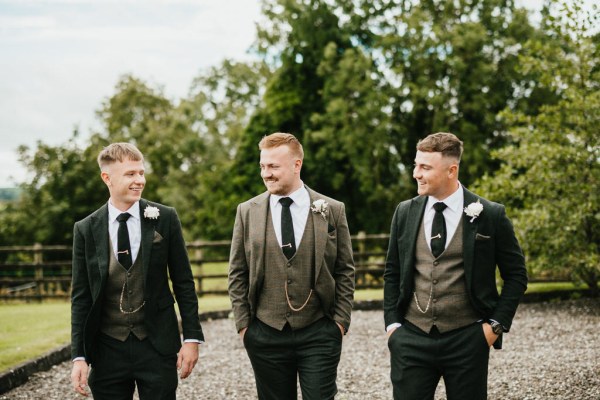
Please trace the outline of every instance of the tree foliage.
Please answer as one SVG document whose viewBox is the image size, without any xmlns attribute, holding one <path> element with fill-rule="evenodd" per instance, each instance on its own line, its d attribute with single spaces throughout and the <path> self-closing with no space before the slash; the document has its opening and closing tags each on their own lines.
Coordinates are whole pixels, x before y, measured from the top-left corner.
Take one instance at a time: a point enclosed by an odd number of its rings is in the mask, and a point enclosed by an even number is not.
<svg viewBox="0 0 600 400">
<path fill-rule="evenodd" d="M 596 10 L 584 11 L 579 3 L 560 3 L 552 1 L 545 9 L 542 25 L 544 35 L 526 43 L 520 59 L 520 70 L 535 79 L 527 86 L 537 86 L 557 99 L 550 104 L 541 106 L 536 114 L 514 113 L 509 109 L 502 115 L 509 128 L 510 144 L 492 153 L 503 164 L 497 174 L 485 176 L 480 187 L 491 197 L 501 200 L 511 208 L 521 241 L 528 257 L 528 264 L 535 274 L 554 273 L 571 275 L 575 280 L 586 282 L 597 296 L 600 276 L 600 197 L 598 187 L 600 180 L 600 137 L 597 130 L 600 125 L 600 60 L 599 35 L 590 31 L 597 23 L 599 16 Z"/>
<path fill-rule="evenodd" d="M 516 8 L 512 0 L 400 1 L 376 0 L 263 0 L 263 19 L 257 29 L 257 40 L 252 50 L 260 57 L 256 62 L 240 63 L 227 60 L 199 74 L 186 97 L 176 101 L 166 98 L 161 88 L 152 87 L 130 75 L 123 77 L 97 113 L 103 128 L 86 140 L 76 137 L 64 145 L 54 147 L 39 143 L 36 149 L 21 149 L 22 160 L 35 178 L 23 186 L 21 202 L 9 205 L 0 215 L 0 239 L 5 243 L 70 243 L 72 224 L 105 201 L 108 193 L 99 180 L 95 157 L 102 147 L 113 141 L 130 141 L 139 146 L 147 158 L 148 181 L 144 196 L 177 207 L 188 239 L 221 239 L 230 237 L 236 204 L 264 190 L 258 168 L 258 141 L 265 135 L 281 130 L 297 135 L 306 149 L 302 178 L 312 188 L 346 202 L 351 231 L 387 232 L 394 205 L 416 193 L 411 173 L 417 140 L 434 131 L 452 131 L 464 140 L 466 148 L 460 182 L 468 185 L 485 170 L 492 174 L 504 159 L 490 159 L 489 152 L 516 140 L 506 134 L 506 125 L 515 125 L 511 119 L 497 117 L 499 111 L 535 118 L 543 107 L 557 106 L 565 95 L 543 81 L 542 65 L 534 68 L 522 63 L 525 51 L 531 54 L 536 43 L 562 49 L 567 43 L 549 27 L 551 13 L 547 10 L 541 27 L 534 27 L 526 10 Z M 43 229 L 29 226 L 32 217 Z"/>
</svg>

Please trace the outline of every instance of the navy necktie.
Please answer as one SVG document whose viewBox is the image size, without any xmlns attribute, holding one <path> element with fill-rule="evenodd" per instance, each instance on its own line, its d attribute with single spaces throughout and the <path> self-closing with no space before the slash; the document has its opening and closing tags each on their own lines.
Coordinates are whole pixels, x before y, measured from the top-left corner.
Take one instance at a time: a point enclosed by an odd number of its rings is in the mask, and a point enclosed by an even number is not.
<svg viewBox="0 0 600 400">
<path fill-rule="evenodd" d="M 131 215 L 128 213 L 122 213 L 116 218 L 119 223 L 117 242 L 118 249 L 117 254 L 119 263 L 128 270 L 132 265 L 132 257 L 130 245 L 129 235 L 127 225 L 127 221 Z"/>
<path fill-rule="evenodd" d="M 433 220 L 431 234 L 431 242 L 430 242 L 432 254 L 437 258 L 442 254 L 445 248 L 447 232 L 446 234 L 446 225 L 444 216 L 442 211 L 448 206 L 442 202 L 438 202 L 433 205 L 435 211 L 435 215 Z"/>
<path fill-rule="evenodd" d="M 295 254 L 296 250 L 294 231 L 293 222 L 290 210 L 290 206 L 293 202 L 292 198 L 286 197 L 279 199 L 282 206 L 281 217 L 281 225 L 282 245 L 282 249 L 285 256 L 289 259 Z"/>
</svg>

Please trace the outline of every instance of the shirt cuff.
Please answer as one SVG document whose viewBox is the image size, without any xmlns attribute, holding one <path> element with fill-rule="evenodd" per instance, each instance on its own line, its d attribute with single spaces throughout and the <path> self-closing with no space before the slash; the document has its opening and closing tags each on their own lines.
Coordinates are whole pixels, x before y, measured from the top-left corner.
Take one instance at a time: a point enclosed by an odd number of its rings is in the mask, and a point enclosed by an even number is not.
<svg viewBox="0 0 600 400">
<path fill-rule="evenodd" d="M 74 357 L 76 358 L 72 359 L 72 362 L 79 361 L 85 361 L 85 357 Z"/>
<path fill-rule="evenodd" d="M 397 322 L 391 324 L 386 327 L 386 332 L 388 332 L 393 329 L 396 329 L 402 326 L 402 324 Z"/>
<path fill-rule="evenodd" d="M 197 339 L 184 339 L 184 343 L 194 343 L 203 344 L 204 342 L 205 341 L 201 341 Z"/>
</svg>

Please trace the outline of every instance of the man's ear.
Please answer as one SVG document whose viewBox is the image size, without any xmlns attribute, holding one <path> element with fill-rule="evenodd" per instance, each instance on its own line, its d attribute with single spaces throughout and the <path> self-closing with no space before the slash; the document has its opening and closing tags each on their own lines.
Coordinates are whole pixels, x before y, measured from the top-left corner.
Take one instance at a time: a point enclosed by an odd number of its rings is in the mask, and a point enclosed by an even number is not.
<svg viewBox="0 0 600 400">
<path fill-rule="evenodd" d="M 303 163 L 302 159 L 296 159 L 295 162 L 294 168 L 297 173 L 299 174 Z"/>
<path fill-rule="evenodd" d="M 102 171 L 101 174 L 101 178 L 106 185 L 110 187 L 111 185 L 110 177 L 108 173 L 104 171 Z"/>
<path fill-rule="evenodd" d="M 454 178 L 458 176 L 458 164 L 451 164 L 449 168 L 449 172 L 448 174 L 449 178 Z"/>
</svg>

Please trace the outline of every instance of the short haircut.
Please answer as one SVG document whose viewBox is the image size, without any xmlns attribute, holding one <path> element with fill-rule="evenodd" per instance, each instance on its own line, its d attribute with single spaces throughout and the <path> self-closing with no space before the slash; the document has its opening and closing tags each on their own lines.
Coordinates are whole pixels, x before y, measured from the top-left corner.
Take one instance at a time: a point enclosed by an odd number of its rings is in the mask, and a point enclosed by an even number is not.
<svg viewBox="0 0 600 400">
<path fill-rule="evenodd" d="M 284 145 L 288 146 L 292 154 L 302 160 L 304 155 L 303 148 L 301 144 L 297 138 L 293 134 L 277 132 L 263 137 L 258 146 L 260 150 L 269 149 L 277 147 Z"/>
<path fill-rule="evenodd" d="M 418 151 L 425 152 L 441 152 L 443 157 L 450 157 L 455 159 L 460 163 L 461 158 L 463 151 L 463 142 L 458 137 L 451 133 L 443 132 L 437 132 L 429 135 L 418 142 L 416 147 Z"/>
<path fill-rule="evenodd" d="M 128 159 L 134 161 L 144 161 L 144 157 L 140 150 L 135 145 L 128 143 L 120 142 L 118 143 L 113 143 L 104 148 L 99 154 L 97 158 L 97 161 L 101 170 L 105 167 L 116 162 L 122 162 Z"/>
</svg>

